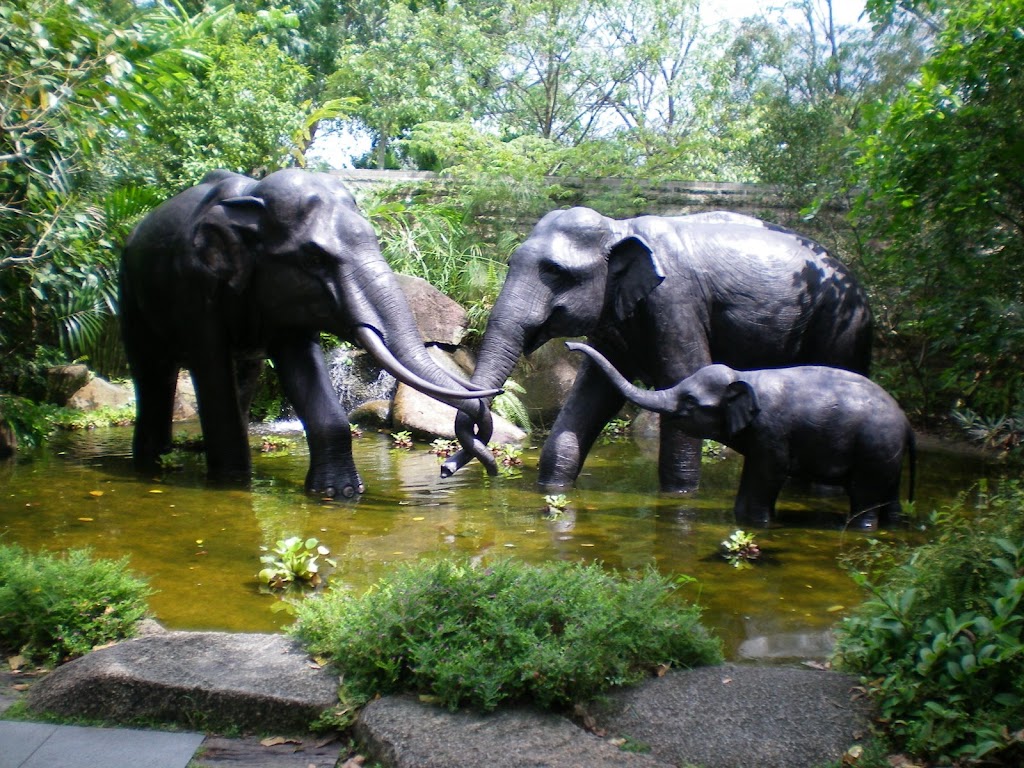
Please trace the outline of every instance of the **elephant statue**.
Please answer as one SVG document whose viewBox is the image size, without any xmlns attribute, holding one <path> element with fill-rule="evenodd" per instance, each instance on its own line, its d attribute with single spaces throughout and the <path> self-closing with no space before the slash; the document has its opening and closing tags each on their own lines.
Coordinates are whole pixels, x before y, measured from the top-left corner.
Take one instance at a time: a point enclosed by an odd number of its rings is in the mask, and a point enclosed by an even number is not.
<svg viewBox="0 0 1024 768">
<path fill-rule="evenodd" d="M 381 253 L 374 231 L 342 184 L 331 175 L 286 168 L 259 180 L 219 170 L 155 208 L 137 225 L 123 248 L 120 273 L 120 310 L 123 340 L 136 391 L 137 415 L 133 441 L 133 458 L 140 471 L 151 471 L 170 446 L 173 397 L 179 368 L 189 368 L 195 387 L 210 478 L 242 481 L 250 477 L 251 458 L 247 435 L 248 410 L 263 359 L 268 357 L 305 428 L 310 456 L 305 488 L 315 494 L 350 497 L 365 490 L 353 460 L 349 424 L 331 385 L 318 339 L 321 331 L 360 342 L 394 377 L 440 400 L 470 409 L 473 423 L 487 423 L 488 411 L 479 398 L 499 393 L 497 388 L 477 392 L 442 369 L 428 355 L 406 299 Z"/>
<path fill-rule="evenodd" d="M 586 353 L 628 400 L 645 409 L 674 416 L 681 429 L 695 438 L 711 438 L 745 456 L 734 509 L 738 523 L 766 526 L 774 518 L 776 499 L 789 476 L 845 487 L 850 497 L 850 525 L 868 531 L 901 519 L 899 495 L 904 455 L 909 455 L 910 482 L 909 501 L 913 501 L 916 466 L 915 435 L 901 407 L 884 389 L 858 373 L 824 366 L 801 366 L 740 372 L 719 363 L 707 366 L 669 388 L 654 391 L 641 389 L 627 381 L 603 355 L 585 344 L 567 342 L 568 348 Z"/>
<path fill-rule="evenodd" d="M 746 215 L 721 211 L 674 217 L 645 216 L 616 221 L 585 207 L 547 213 L 510 258 L 508 274 L 488 322 L 471 383 L 487 389 L 503 385 L 522 353 L 528 354 L 552 338 L 585 336 L 629 378 L 656 387 L 667 387 L 715 361 L 739 368 L 761 368 L 803 364 L 831 365 L 866 374 L 870 366 L 872 322 L 866 295 L 850 271 L 816 243 L 799 234 Z M 541 486 L 571 486 L 601 429 L 625 403 L 622 395 L 587 357 L 542 449 L 538 477 Z M 659 481 L 664 491 L 693 490 L 699 482 L 700 442 L 689 437 L 673 415 L 661 418 Z M 456 416 L 456 432 L 465 447 L 489 440 L 489 425 L 475 422 L 465 410 Z M 479 452 L 464 449 L 444 463 L 441 474 L 450 476 Z"/>
</svg>

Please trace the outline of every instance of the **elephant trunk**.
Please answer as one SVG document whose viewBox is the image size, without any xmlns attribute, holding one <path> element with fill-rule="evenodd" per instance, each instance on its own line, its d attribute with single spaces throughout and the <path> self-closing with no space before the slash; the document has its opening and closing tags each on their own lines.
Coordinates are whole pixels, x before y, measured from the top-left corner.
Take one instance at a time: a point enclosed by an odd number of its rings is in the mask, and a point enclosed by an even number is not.
<svg viewBox="0 0 1024 768">
<path fill-rule="evenodd" d="M 630 383 L 600 352 L 585 344 L 577 342 L 566 342 L 566 346 L 571 350 L 585 353 L 601 368 L 615 386 L 628 400 L 642 408 L 661 414 L 673 414 L 676 410 L 676 404 L 671 390 L 644 390 Z"/>
<path fill-rule="evenodd" d="M 428 354 L 406 298 L 387 263 L 379 255 L 374 259 L 356 260 L 362 265 L 358 272 L 343 279 L 341 284 L 349 290 L 345 298 L 359 340 L 381 365 L 399 380 L 454 407 L 467 410 L 473 417 L 480 418 L 484 407 L 479 398 L 492 397 L 501 389 L 473 390 L 463 381 L 444 370 Z"/>
<path fill-rule="evenodd" d="M 476 387 L 492 389 L 503 386 L 516 364 L 523 350 L 525 334 L 523 324 L 515 322 L 503 323 L 500 312 L 493 314 L 488 324 L 471 383 Z M 493 474 L 490 464 L 479 452 L 479 444 L 486 445 L 492 434 L 492 423 L 489 411 L 485 405 L 483 418 L 474 419 L 465 411 L 460 411 L 456 418 L 455 431 L 463 449 L 447 459 L 443 464 L 441 470 L 442 477 L 450 477 L 471 460 L 474 456 L 487 466 L 489 473 Z M 499 382 L 496 386 L 490 382 Z"/>
</svg>

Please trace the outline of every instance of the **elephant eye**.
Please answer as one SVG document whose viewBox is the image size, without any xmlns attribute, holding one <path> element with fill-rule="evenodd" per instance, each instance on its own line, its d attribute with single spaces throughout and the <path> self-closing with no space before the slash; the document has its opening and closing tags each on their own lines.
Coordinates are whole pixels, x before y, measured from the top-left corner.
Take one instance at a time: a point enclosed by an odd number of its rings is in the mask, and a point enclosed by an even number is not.
<svg viewBox="0 0 1024 768">
<path fill-rule="evenodd" d="M 549 260 L 545 260 L 540 263 L 539 267 L 541 278 L 559 284 L 573 284 L 580 282 L 578 278 L 571 269 L 562 264 Z"/>
<path fill-rule="evenodd" d="M 681 398 L 677 411 L 681 414 L 691 413 L 698 408 L 699 404 L 696 398 L 692 395 L 688 395 Z"/>
<path fill-rule="evenodd" d="M 299 250 L 301 261 L 307 266 L 311 268 L 323 268 L 330 262 L 331 258 L 327 251 L 315 242 L 307 242 L 302 245 Z"/>
</svg>

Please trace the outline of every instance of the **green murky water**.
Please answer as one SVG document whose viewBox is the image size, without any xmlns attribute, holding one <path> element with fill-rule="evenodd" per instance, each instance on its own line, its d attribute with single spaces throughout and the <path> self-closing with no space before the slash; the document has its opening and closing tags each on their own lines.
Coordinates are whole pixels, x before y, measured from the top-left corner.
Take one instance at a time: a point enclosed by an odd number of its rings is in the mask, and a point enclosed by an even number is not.
<svg viewBox="0 0 1024 768">
<path fill-rule="evenodd" d="M 355 441 L 356 461 L 369 491 L 355 502 L 325 502 L 303 494 L 307 457 L 301 435 L 295 435 L 297 448 L 289 455 L 256 455 L 251 489 L 208 488 L 198 459 L 159 480 L 139 479 L 130 468 L 130 428 L 64 435 L 39 452 L 0 466 L 0 540 L 36 548 L 90 547 L 100 557 L 130 556 L 133 569 L 146 576 L 157 591 L 150 603 L 158 619 L 170 628 L 273 632 L 291 621 L 275 596 L 261 593 L 256 577 L 261 549 L 289 536 L 314 536 L 329 547 L 339 566 L 330 579 L 360 589 L 385 576 L 396 563 L 451 554 L 517 556 L 534 563 L 550 560 L 598 560 L 618 570 L 656 565 L 663 574 L 690 574 L 700 581 L 684 593 L 705 605 L 705 621 L 723 637 L 730 658 L 819 657 L 825 653 L 828 629 L 862 597 L 837 564 L 837 555 L 865 545 L 868 536 L 841 530 L 847 499 L 785 493 L 780 505 L 780 526 L 757 534 L 766 558 L 751 569 L 735 570 L 717 555 L 720 542 L 736 528 L 730 512 L 741 461 L 737 456 L 705 467 L 700 493 L 685 497 L 658 495 L 653 444 L 627 442 L 600 446 L 590 457 L 566 512 L 554 521 L 546 516 L 543 497 L 534 484 L 538 450 L 525 450 L 521 477 L 488 479 L 476 464 L 445 481 L 439 478 L 439 461 L 423 443 L 410 452 L 392 450 L 389 436 L 370 433 Z M 978 460 L 927 448 L 919 458 L 918 510 L 927 510 L 947 502 L 990 471 Z M 883 538 L 914 534 L 882 533 Z"/>
</svg>

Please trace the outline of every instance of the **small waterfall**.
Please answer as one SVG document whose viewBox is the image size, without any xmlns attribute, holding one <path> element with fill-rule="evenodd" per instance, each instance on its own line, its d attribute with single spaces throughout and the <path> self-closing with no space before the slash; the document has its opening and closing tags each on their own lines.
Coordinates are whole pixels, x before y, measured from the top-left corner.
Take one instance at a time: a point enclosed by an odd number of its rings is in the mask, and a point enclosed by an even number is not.
<svg viewBox="0 0 1024 768">
<path fill-rule="evenodd" d="M 327 356 L 327 365 L 332 384 L 345 411 L 350 412 L 359 405 L 375 400 L 390 400 L 398 384 L 394 377 L 379 367 L 373 357 L 362 350 L 339 347 L 329 352 Z"/>
</svg>

